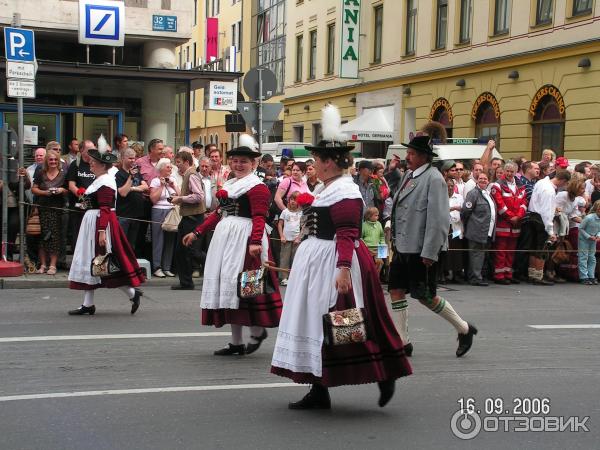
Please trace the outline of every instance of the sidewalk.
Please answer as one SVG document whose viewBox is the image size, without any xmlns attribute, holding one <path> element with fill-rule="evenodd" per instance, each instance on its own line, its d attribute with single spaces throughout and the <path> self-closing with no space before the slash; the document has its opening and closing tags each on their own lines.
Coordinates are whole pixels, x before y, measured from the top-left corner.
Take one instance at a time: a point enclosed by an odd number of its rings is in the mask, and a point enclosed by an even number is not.
<svg viewBox="0 0 600 450">
<path fill-rule="evenodd" d="M 67 271 L 59 271 L 56 275 L 38 274 L 25 274 L 20 277 L 14 277 L 0 278 L 0 289 L 14 289 L 45 288 L 68 288 L 69 284 Z M 152 287 L 163 286 L 169 286 L 180 283 L 178 277 L 169 277 L 163 278 L 151 277 L 151 279 L 146 281 L 143 285 Z M 196 281 L 201 279 L 195 278 Z"/>
</svg>

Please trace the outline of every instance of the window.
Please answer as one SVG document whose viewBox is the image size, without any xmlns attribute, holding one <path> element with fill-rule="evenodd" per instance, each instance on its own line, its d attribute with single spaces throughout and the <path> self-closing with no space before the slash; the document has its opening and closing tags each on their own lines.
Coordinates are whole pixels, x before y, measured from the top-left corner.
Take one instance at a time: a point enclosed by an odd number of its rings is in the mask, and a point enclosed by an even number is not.
<svg viewBox="0 0 600 450">
<path fill-rule="evenodd" d="M 536 10 L 536 25 L 548 24 L 552 22 L 552 12 L 553 0 L 538 0 Z"/>
<path fill-rule="evenodd" d="M 190 62 L 190 48 L 189 46 L 190 45 L 186 46 L 186 62 Z"/>
<path fill-rule="evenodd" d="M 382 45 L 383 18 L 383 4 L 374 8 L 374 37 L 373 60 L 374 63 L 381 63 Z"/>
<path fill-rule="evenodd" d="M 414 55 L 416 48 L 416 23 L 417 13 L 416 0 L 407 0 L 406 42 L 406 55 Z"/>
<path fill-rule="evenodd" d="M 197 58 L 197 44 L 195 41 L 193 44 L 193 56 L 192 65 L 193 67 L 197 66 L 198 63 Z"/>
<path fill-rule="evenodd" d="M 304 36 L 300 35 L 296 37 L 296 72 L 295 81 L 298 82 L 302 81 L 302 73 L 303 51 L 303 37 Z"/>
<path fill-rule="evenodd" d="M 312 124 L 312 144 L 316 147 L 323 138 L 322 133 L 322 128 L 320 123 L 314 123 L 316 124 Z"/>
<path fill-rule="evenodd" d="M 435 48 L 438 49 L 445 48 L 446 46 L 447 33 L 448 11 L 448 0 L 437 0 L 437 8 L 436 39 L 436 43 Z"/>
<path fill-rule="evenodd" d="M 193 25 L 196 26 L 197 24 L 198 6 L 198 0 L 194 0 L 194 10 Z"/>
<path fill-rule="evenodd" d="M 473 0 L 461 0 L 460 5 L 460 23 L 459 42 L 461 44 L 470 42 L 471 38 L 472 18 Z"/>
<path fill-rule="evenodd" d="M 573 0 L 573 9 L 572 14 L 573 16 L 586 14 L 591 13 L 592 9 L 592 0 Z"/>
<path fill-rule="evenodd" d="M 241 21 L 236 22 L 238 23 L 234 23 L 231 27 L 231 45 L 236 47 L 237 52 L 238 51 L 240 50 L 241 42 Z"/>
<path fill-rule="evenodd" d="M 510 10 L 509 4 L 511 0 L 495 0 L 494 32 L 494 35 L 504 34 L 509 32 Z"/>
<path fill-rule="evenodd" d="M 310 31 L 310 43 L 309 66 L 309 70 L 308 79 L 314 79 L 316 75 L 316 65 L 317 43 L 317 32 L 317 30 Z"/>
<path fill-rule="evenodd" d="M 326 74 L 333 74 L 334 70 L 335 59 L 335 24 L 329 24 L 327 28 L 327 59 Z"/>
<path fill-rule="evenodd" d="M 304 142 L 304 126 L 302 125 L 296 125 L 298 126 L 293 126 L 293 140 L 296 142 Z"/>
<path fill-rule="evenodd" d="M 282 94 L 284 89 L 285 80 L 286 38 L 286 0 L 260 0 L 252 2 L 253 15 L 252 20 L 253 27 L 251 31 L 250 45 L 251 49 L 250 60 L 251 67 L 259 67 L 266 68 L 272 71 L 275 75 L 277 83 L 276 88 L 276 94 Z M 240 42 L 243 46 L 244 39 L 240 38 Z M 241 30 L 240 36 L 245 31 Z"/>
<path fill-rule="evenodd" d="M 219 15 L 220 9 L 220 0 L 212 0 L 212 15 L 210 16 L 215 16 Z"/>
</svg>

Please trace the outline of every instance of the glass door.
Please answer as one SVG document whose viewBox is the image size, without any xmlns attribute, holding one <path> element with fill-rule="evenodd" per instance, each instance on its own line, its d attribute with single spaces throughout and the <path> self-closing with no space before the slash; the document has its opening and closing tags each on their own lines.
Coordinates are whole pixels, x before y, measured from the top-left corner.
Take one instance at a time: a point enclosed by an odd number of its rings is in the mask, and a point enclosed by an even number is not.
<svg viewBox="0 0 600 450">
<path fill-rule="evenodd" d="M 83 117 L 83 129 L 85 138 L 97 142 L 98 139 L 101 133 L 112 147 L 112 138 L 115 134 L 115 117 L 111 115 L 107 116 L 84 114 Z"/>
</svg>

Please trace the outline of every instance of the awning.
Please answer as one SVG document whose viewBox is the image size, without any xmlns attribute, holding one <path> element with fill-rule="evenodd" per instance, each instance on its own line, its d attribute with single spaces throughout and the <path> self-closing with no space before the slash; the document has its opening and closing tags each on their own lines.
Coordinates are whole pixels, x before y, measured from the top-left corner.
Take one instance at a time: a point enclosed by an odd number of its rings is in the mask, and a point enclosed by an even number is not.
<svg viewBox="0 0 600 450">
<path fill-rule="evenodd" d="M 363 114 L 355 119 L 341 126 L 341 131 L 345 133 L 350 141 L 393 141 L 394 106 L 387 106 L 385 107 L 372 108 L 364 110 Z"/>
</svg>

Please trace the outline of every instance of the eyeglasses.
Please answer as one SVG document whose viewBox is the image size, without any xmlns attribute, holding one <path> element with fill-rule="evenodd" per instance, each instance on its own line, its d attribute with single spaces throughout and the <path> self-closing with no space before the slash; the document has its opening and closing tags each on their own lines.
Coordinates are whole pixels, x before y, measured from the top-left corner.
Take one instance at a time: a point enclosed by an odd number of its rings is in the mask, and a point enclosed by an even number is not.
<svg viewBox="0 0 600 450">
<path fill-rule="evenodd" d="M 456 168 L 457 171 L 464 171 L 464 168 Z"/>
</svg>

